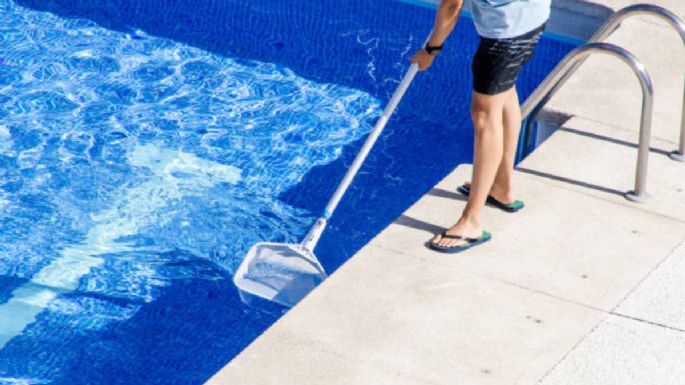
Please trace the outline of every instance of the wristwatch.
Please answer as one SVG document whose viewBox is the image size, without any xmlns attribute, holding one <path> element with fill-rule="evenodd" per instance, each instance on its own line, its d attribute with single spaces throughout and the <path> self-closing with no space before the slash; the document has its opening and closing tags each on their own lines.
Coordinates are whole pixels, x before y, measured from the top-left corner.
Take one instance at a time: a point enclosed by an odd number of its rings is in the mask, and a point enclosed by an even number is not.
<svg viewBox="0 0 685 385">
<path fill-rule="evenodd" d="M 427 53 L 432 56 L 436 56 L 439 52 L 440 53 L 443 47 L 442 45 L 438 46 L 432 46 L 428 43 L 427 42 L 424 48 Z"/>
</svg>

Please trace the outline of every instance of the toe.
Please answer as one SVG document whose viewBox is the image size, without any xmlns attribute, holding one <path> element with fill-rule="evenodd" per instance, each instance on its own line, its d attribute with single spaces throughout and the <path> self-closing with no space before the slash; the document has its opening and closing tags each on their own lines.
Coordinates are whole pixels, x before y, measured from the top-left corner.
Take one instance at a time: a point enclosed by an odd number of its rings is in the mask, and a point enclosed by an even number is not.
<svg viewBox="0 0 685 385">
<path fill-rule="evenodd" d="M 452 239 L 448 239 L 446 238 L 441 241 L 441 246 L 446 247 L 452 247 L 456 246 L 458 241 Z"/>
</svg>

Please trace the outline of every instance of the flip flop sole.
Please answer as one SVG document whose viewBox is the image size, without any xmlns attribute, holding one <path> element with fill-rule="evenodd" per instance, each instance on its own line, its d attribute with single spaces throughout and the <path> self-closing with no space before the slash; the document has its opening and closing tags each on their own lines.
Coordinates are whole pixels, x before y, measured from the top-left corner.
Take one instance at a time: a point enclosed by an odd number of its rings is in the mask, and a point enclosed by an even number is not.
<svg viewBox="0 0 685 385">
<path fill-rule="evenodd" d="M 512 213 L 519 211 L 525 207 L 524 202 L 517 200 L 510 204 L 505 204 L 501 202 L 490 196 L 489 195 L 486 201 L 487 203 L 500 209 L 507 212 Z M 470 194 L 470 188 L 468 188 L 464 185 L 457 187 L 458 192 L 468 197 Z"/>
<path fill-rule="evenodd" d="M 483 232 L 483 235 L 476 241 L 461 245 L 457 246 L 450 247 L 442 246 L 436 244 L 431 241 L 428 242 L 428 246 L 433 250 L 443 253 L 450 254 L 454 254 L 462 252 L 470 249 L 476 246 L 483 244 L 491 239 L 491 234 L 487 232 Z"/>
</svg>

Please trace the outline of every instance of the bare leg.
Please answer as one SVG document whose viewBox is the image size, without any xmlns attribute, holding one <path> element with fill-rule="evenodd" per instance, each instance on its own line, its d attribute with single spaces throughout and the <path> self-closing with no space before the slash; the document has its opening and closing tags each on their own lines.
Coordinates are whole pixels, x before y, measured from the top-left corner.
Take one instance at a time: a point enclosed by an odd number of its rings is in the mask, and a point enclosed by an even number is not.
<svg viewBox="0 0 685 385">
<path fill-rule="evenodd" d="M 507 92 L 495 95 L 486 95 L 473 92 L 472 117 L 475 133 L 474 158 L 471 192 L 466 206 L 459 221 L 446 232 L 451 235 L 458 235 L 475 238 L 481 237 L 482 231 L 482 215 L 487 197 L 491 189 L 503 157 L 504 143 L 503 133 L 504 129 L 503 119 L 504 113 L 504 106 L 508 96 Z M 452 247 L 464 243 L 463 239 L 459 240 L 444 238 L 437 234 L 433 241 L 441 246 Z"/>
<path fill-rule="evenodd" d="M 515 87 L 505 93 L 506 95 L 503 112 L 504 142 L 504 150 L 503 155 L 491 193 L 498 201 L 505 203 L 510 203 L 515 200 L 514 196 L 512 180 L 513 171 L 521 127 L 521 113 L 519 101 Z"/>
<path fill-rule="evenodd" d="M 505 98 L 502 117 L 503 121 L 504 143 L 503 156 L 500 164 L 492 187 L 489 194 L 499 201 L 506 204 L 511 203 L 515 200 L 512 181 L 512 177 L 515 159 L 521 127 L 521 113 L 518 96 L 515 87 L 502 94 Z M 470 185 L 470 183 L 465 184 Z"/>
</svg>

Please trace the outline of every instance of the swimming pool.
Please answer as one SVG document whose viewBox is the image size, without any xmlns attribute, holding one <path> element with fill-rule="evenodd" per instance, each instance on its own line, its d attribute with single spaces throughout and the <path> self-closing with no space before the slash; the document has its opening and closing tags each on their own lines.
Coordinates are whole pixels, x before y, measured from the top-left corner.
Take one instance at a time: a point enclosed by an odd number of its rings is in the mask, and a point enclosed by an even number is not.
<svg viewBox="0 0 685 385">
<path fill-rule="evenodd" d="M 431 27 L 433 10 L 395 1 L 209 0 L 189 2 L 154 0 L 79 1 L 57 0 L 0 0 L 0 367 L 0 384 L 196 384 L 206 380 L 276 320 L 277 316 L 243 306 L 229 279 L 250 245 L 259 240 L 298 241 L 322 209 L 405 70 L 406 61 Z M 458 164 L 471 160 L 472 133 L 468 117 L 470 81 L 469 62 L 477 43 L 471 22 L 463 19 L 433 69 L 419 75 L 324 234 L 316 252 L 329 272 L 334 270 Z M 545 38 L 518 83 L 524 98 L 572 46 Z"/>
</svg>

